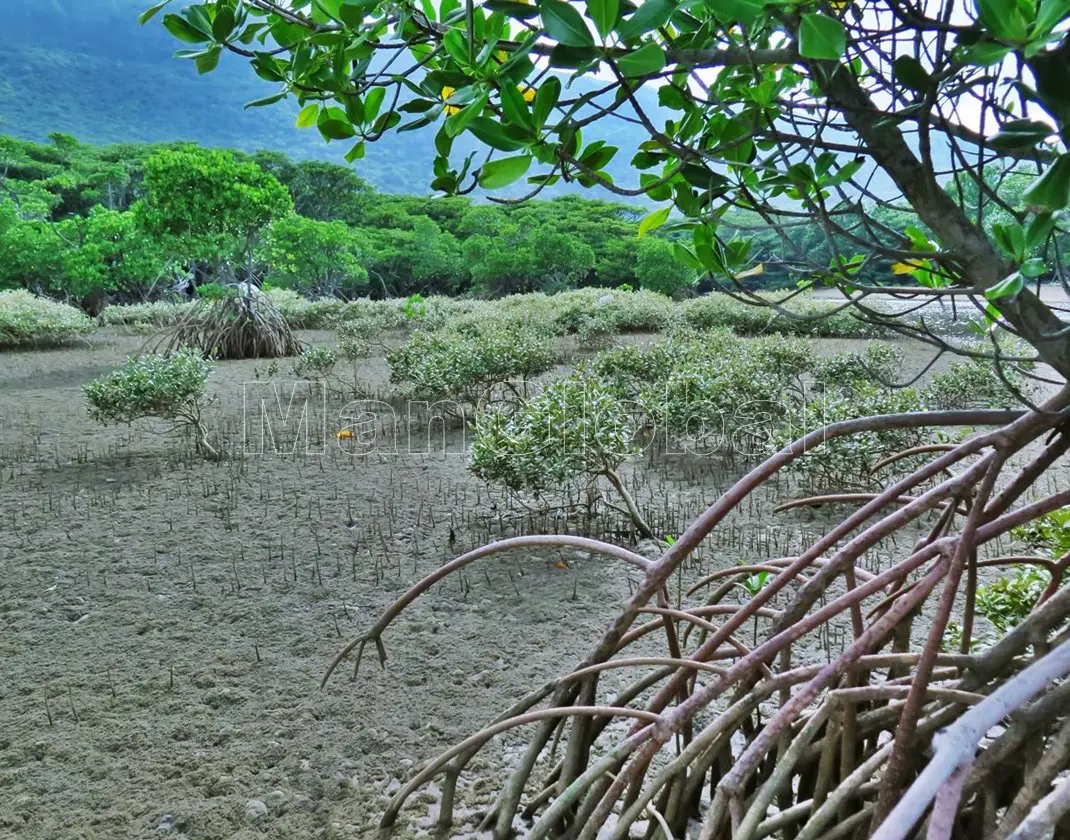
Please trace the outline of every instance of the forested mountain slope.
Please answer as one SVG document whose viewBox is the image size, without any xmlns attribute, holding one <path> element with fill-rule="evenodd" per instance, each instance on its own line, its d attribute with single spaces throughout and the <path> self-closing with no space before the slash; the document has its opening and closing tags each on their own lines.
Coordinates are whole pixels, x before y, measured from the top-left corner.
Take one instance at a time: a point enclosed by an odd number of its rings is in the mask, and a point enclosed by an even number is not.
<svg viewBox="0 0 1070 840">
<path fill-rule="evenodd" d="M 137 15 L 149 5 L 149 0 L 41 0 L 10 5 L 4 12 L 3 35 L 4 48 L 0 53 L 0 133 L 41 140 L 51 132 L 65 132 L 91 143 L 186 140 L 249 151 L 273 148 L 297 158 L 317 158 L 340 163 L 350 144 L 324 142 L 316 131 L 293 128 L 298 106 L 292 98 L 267 108 L 243 110 L 243 104 L 274 92 L 269 84 L 256 77 L 246 62 L 231 57 L 226 71 L 199 77 L 192 63 L 172 58 L 179 45 L 156 20 L 143 27 L 138 25 Z M 366 158 L 355 165 L 358 174 L 383 192 L 426 194 L 431 173 L 433 131 L 424 130 L 392 135 L 369 147 Z M 592 139 L 604 139 L 622 147 L 617 160 L 607 168 L 621 184 L 630 184 L 627 163 L 645 134 L 626 121 L 608 121 Z M 546 195 L 572 191 L 569 185 L 559 185 Z M 588 191 L 588 195 L 610 197 L 605 191 Z M 526 192 L 526 185 L 518 184 L 516 194 Z"/>
</svg>

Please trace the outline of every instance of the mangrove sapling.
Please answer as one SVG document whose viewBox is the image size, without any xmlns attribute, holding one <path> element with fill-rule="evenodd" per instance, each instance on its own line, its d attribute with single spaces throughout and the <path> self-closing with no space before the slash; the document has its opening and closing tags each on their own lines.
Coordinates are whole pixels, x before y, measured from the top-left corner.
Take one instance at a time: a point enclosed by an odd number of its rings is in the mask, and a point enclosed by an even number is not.
<svg viewBox="0 0 1070 840">
<path fill-rule="evenodd" d="M 208 432 L 202 422 L 202 414 L 207 402 L 206 383 L 213 366 L 195 348 L 185 348 L 179 352 L 168 355 L 155 354 L 132 358 L 110 374 L 93 381 L 84 387 L 90 417 L 100 422 L 130 424 L 141 419 L 157 418 L 173 423 L 175 428 L 192 430 L 197 451 L 206 458 L 214 460 L 222 456 L 210 442 Z"/>
<path fill-rule="evenodd" d="M 417 330 L 405 346 L 388 355 L 392 382 L 402 385 L 405 395 L 414 399 L 431 402 L 450 400 L 470 404 L 479 410 L 491 400 L 497 389 L 503 387 L 512 392 L 522 391 L 529 378 L 549 369 L 558 359 L 554 337 L 537 326 L 526 326 L 513 322 L 482 321 L 467 324 L 463 330 Z"/>
<path fill-rule="evenodd" d="M 623 403 L 589 370 L 583 369 L 569 376 L 552 381 L 539 393 L 512 406 L 494 406 L 477 417 L 470 453 L 470 469 L 482 478 L 515 491 L 526 490 L 538 494 L 560 489 L 578 481 L 586 483 L 590 499 L 599 496 L 598 483 L 601 478 L 607 481 L 624 505 L 623 509 L 606 502 L 626 515 L 638 533 L 645 538 L 653 538 L 653 534 L 624 483 L 619 472 L 621 465 L 639 450 L 635 426 Z"/>
</svg>

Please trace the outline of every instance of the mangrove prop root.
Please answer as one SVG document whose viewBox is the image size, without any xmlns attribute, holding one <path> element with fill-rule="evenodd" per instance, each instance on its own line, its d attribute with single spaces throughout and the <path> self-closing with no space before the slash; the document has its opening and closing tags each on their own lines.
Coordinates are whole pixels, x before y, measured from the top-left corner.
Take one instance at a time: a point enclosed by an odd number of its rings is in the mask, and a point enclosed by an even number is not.
<svg viewBox="0 0 1070 840">
<path fill-rule="evenodd" d="M 419 581 L 337 656 L 327 676 L 353 651 L 373 642 L 384 657 L 382 636 L 401 612 L 434 584 L 471 563 L 507 550 L 571 547 L 637 567 L 644 578 L 588 657 L 508 709 L 497 720 L 427 764 L 391 801 L 382 825 L 391 825 L 410 796 L 435 776 L 445 776 L 440 829 L 450 825 L 457 779 L 471 758 L 496 735 L 528 724 L 534 728 L 527 748 L 510 771 L 482 824 L 498 840 L 513 835 L 520 812 L 535 822 L 520 833 L 528 840 L 585 839 L 600 835 L 625 840 L 641 819 L 651 840 L 685 837 L 692 818 L 701 821 L 703 840 L 757 840 L 784 835 L 806 840 L 873 835 L 880 840 L 914 837 L 926 812 L 929 837 L 954 837 L 964 822 L 1004 838 L 1038 837 L 1070 812 L 1070 784 L 1051 785 L 1070 764 L 1069 684 L 1051 687 L 1070 672 L 1070 642 L 1058 637 L 1070 618 L 1070 588 L 1054 584 L 1026 620 L 985 651 L 941 652 L 953 610 L 976 609 L 977 569 L 1031 563 L 1060 579 L 1070 560 L 981 551 L 1009 531 L 1070 503 L 1070 489 L 1034 496 L 1036 482 L 1070 447 L 1064 434 L 1070 391 L 1064 390 L 1037 411 L 961 411 L 882 416 L 834 424 L 802 437 L 758 465 L 710 505 L 658 559 L 651 561 L 618 546 L 572 536 L 517 537 L 468 552 Z M 882 470 L 913 458 L 879 493 L 831 494 L 781 505 L 781 509 L 826 504 L 848 507 L 843 517 L 796 555 L 708 573 L 670 607 L 664 592 L 671 577 L 732 510 L 794 459 L 831 438 L 868 431 L 927 426 L 991 426 L 956 443 L 905 450 L 877 465 Z M 797 661 L 803 639 L 828 642 L 831 627 L 846 631 L 845 647 L 816 665 Z M 1047 757 L 1012 782 L 991 784 L 1001 765 L 1029 749 Z M 603 674 L 628 669 L 644 673 L 611 703 L 599 700 Z M 763 587 L 732 604 L 722 600 L 757 573 L 768 573 Z M 876 546 L 898 552 L 877 570 L 858 568 L 859 561 Z M 752 647 L 740 641 L 759 618 L 763 629 Z M 903 538 L 904 528 L 921 530 L 923 539 Z M 533 777 L 539 765 L 550 771 L 540 781 Z M 933 757 L 910 784 L 931 748 Z M 1030 459 L 1011 458 L 1030 447 Z"/>
</svg>

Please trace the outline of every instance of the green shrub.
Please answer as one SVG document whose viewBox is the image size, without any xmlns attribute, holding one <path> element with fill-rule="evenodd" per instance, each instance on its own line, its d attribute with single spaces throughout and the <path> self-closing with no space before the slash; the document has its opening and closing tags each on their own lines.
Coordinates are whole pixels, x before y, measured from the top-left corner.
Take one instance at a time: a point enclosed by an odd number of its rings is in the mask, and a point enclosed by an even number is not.
<svg viewBox="0 0 1070 840">
<path fill-rule="evenodd" d="M 898 378 L 904 359 L 902 352 L 897 348 L 884 342 L 876 341 L 868 343 L 863 353 L 851 352 L 838 354 L 822 358 L 816 362 L 814 374 L 815 382 L 825 389 L 849 393 L 860 384 L 875 384 L 891 382 Z"/>
<path fill-rule="evenodd" d="M 417 330 L 406 345 L 388 355 L 392 383 L 403 384 L 406 395 L 414 399 L 432 401 L 447 399 L 462 400 L 480 406 L 486 402 L 495 386 L 517 379 L 523 380 L 548 370 L 558 360 L 553 336 L 536 328 L 490 322 L 470 325 L 464 330 Z"/>
<path fill-rule="evenodd" d="M 667 338 L 644 345 L 624 345 L 605 350 L 597 355 L 592 362 L 594 372 L 623 396 L 633 398 L 650 386 L 665 382 L 674 371 L 706 363 L 728 352 L 740 352 L 743 342 L 727 330 L 714 330 L 702 333 L 685 328 L 673 331 Z"/>
<path fill-rule="evenodd" d="M 594 369 L 619 395 L 637 400 L 654 424 L 664 431 L 691 438 L 699 448 L 731 446 L 738 452 L 765 451 L 770 433 L 803 394 L 803 375 L 813 366 L 813 348 L 803 340 L 777 336 L 744 340 L 723 329 L 700 333 L 684 329 L 645 347 L 620 347 L 604 352 L 594 359 Z"/>
<path fill-rule="evenodd" d="M 788 471 L 799 476 L 808 487 L 819 489 L 860 489 L 870 487 L 874 479 L 871 473 L 872 466 L 885 457 L 922 443 L 926 433 L 917 429 L 886 429 L 833 438 L 817 445 L 789 464 Z M 888 390 L 869 383 L 859 382 L 848 393 L 828 391 L 789 415 L 772 440 L 777 449 L 803 435 L 833 423 L 874 415 L 902 413 L 921 410 L 922 406 L 918 393 L 912 389 Z"/>
<path fill-rule="evenodd" d="M 986 408 L 1013 407 L 1018 401 L 1000 378 L 995 369 L 994 362 L 982 359 L 970 359 L 953 363 L 946 371 L 935 374 L 928 385 L 923 390 L 923 399 L 927 407 L 937 410 L 971 408 Z M 1004 374 L 1015 388 L 1022 389 L 1022 376 L 1008 367 Z"/>
<path fill-rule="evenodd" d="M 1070 553 L 1070 505 L 1045 515 L 1027 524 L 1014 529 L 1013 536 L 1027 544 L 1031 549 L 1054 559 L 1058 559 Z"/>
<path fill-rule="evenodd" d="M 202 299 L 213 300 L 234 297 L 238 296 L 238 289 L 234 286 L 217 283 L 206 283 L 197 287 L 197 296 Z"/>
<path fill-rule="evenodd" d="M 306 315 L 310 305 L 310 301 L 291 289 L 269 288 L 265 287 L 264 293 L 293 328 L 298 329 L 307 328 Z"/>
<path fill-rule="evenodd" d="M 1048 572 L 1033 566 L 1021 566 L 1012 575 L 1004 576 L 986 586 L 979 587 L 976 594 L 976 606 L 979 613 L 987 619 L 1000 637 L 1026 619 L 1049 584 L 1051 579 Z"/>
<path fill-rule="evenodd" d="M 537 496 L 548 490 L 561 490 L 577 482 L 586 484 L 588 500 L 599 498 L 598 482 L 606 479 L 626 507 L 625 512 L 641 535 L 651 537 L 651 532 L 617 472 L 625 460 L 640 451 L 635 432 L 635 424 L 621 400 L 586 368 L 552 381 L 539 393 L 516 404 L 494 407 L 478 416 L 470 450 L 470 469 L 484 480 L 515 490 L 533 491 Z"/>
<path fill-rule="evenodd" d="M 518 408 L 507 406 L 494 407 L 483 413 L 477 419 L 470 452 L 470 469 L 485 480 L 516 490 L 544 490 L 561 487 L 579 477 L 596 476 L 607 470 L 617 470 L 624 460 L 637 452 L 633 424 L 622 403 L 595 377 L 586 370 L 550 382 L 540 393 L 523 402 Z"/>
<path fill-rule="evenodd" d="M 146 303 L 107 306 L 97 318 L 98 323 L 104 326 L 169 326 L 178 323 L 188 312 L 192 305 L 188 302 L 155 301 Z"/>
<path fill-rule="evenodd" d="M 682 314 L 686 323 L 698 329 L 726 327 L 741 335 L 756 335 L 768 333 L 779 333 L 798 336 L 851 338 L 876 336 L 882 334 L 880 329 L 863 321 L 845 309 L 835 313 L 837 305 L 833 302 L 802 296 L 794 298 L 783 307 L 798 317 L 783 315 L 771 308 L 741 302 L 725 294 L 717 292 L 685 302 L 682 306 Z M 776 295 L 769 295 L 770 299 L 778 299 Z"/>
<path fill-rule="evenodd" d="M 203 455 L 210 458 L 218 457 L 217 450 L 209 443 L 207 433 L 200 418 L 206 401 L 206 383 L 213 365 L 197 351 L 187 348 L 173 355 L 150 355 L 130 359 L 111 374 L 93 381 L 84 387 L 90 417 L 102 423 L 131 423 L 141 419 L 156 418 L 186 426 L 196 433 L 196 446 Z"/>
<path fill-rule="evenodd" d="M 51 345 L 67 343 L 92 331 L 95 323 L 82 312 L 71 306 L 36 296 L 26 290 L 0 291 L 0 346 Z"/>
<path fill-rule="evenodd" d="M 302 354 L 296 358 L 292 364 L 292 371 L 296 376 L 320 381 L 325 380 L 330 376 L 337 362 L 337 355 L 331 348 L 323 345 L 314 345 L 306 348 Z"/>
</svg>

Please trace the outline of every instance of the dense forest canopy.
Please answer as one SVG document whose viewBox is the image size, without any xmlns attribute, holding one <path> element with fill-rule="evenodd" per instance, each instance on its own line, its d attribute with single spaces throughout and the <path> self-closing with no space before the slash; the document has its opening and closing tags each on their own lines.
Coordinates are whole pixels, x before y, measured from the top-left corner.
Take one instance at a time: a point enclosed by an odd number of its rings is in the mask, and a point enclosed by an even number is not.
<svg viewBox="0 0 1070 840">
<path fill-rule="evenodd" d="M 636 238 L 638 214 L 634 207 L 573 196 L 518 206 L 481 205 L 467 198 L 440 199 L 379 193 L 348 167 L 312 160 L 295 161 L 278 152 L 243 153 L 205 149 L 191 144 L 90 146 L 56 133 L 47 144 L 0 137 L 0 287 L 22 287 L 53 295 L 81 298 L 99 289 L 121 299 L 146 299 L 165 292 L 194 263 L 207 280 L 226 282 L 247 276 L 309 295 L 501 294 L 585 285 L 665 285 L 662 272 L 651 267 L 651 247 Z M 691 273 L 677 272 L 677 292 L 692 283 Z"/>
<path fill-rule="evenodd" d="M 167 293 L 190 270 L 205 282 L 228 282 L 246 277 L 313 296 L 395 296 L 415 293 L 499 295 L 587 286 L 642 288 L 677 296 L 704 290 L 697 271 L 680 257 L 680 235 L 662 231 L 638 237 L 643 211 L 633 205 L 571 195 L 518 204 L 493 204 L 466 196 L 430 197 L 379 192 L 351 167 L 317 160 L 296 160 L 278 151 L 248 153 L 205 149 L 192 143 L 91 145 L 54 132 L 46 144 L 0 136 L 0 288 L 18 287 L 77 300 L 106 293 L 113 300 L 144 300 Z M 833 258 L 818 223 L 798 224 L 783 234 L 769 228 L 758 215 L 734 210 L 722 219 L 750 260 L 762 267 L 747 280 L 751 287 L 788 288 L 809 275 L 806 267 L 789 258 L 793 248 L 827 261 Z M 876 281 L 896 277 L 893 263 L 885 259 L 862 272 Z M 873 212 L 887 224 L 908 224 L 913 217 L 879 206 Z M 1025 189 L 1026 176 L 1004 179 L 1003 193 Z M 257 213 L 237 205 L 251 201 L 264 204 Z M 234 183 L 244 184 L 245 193 L 227 196 Z"/>
</svg>

